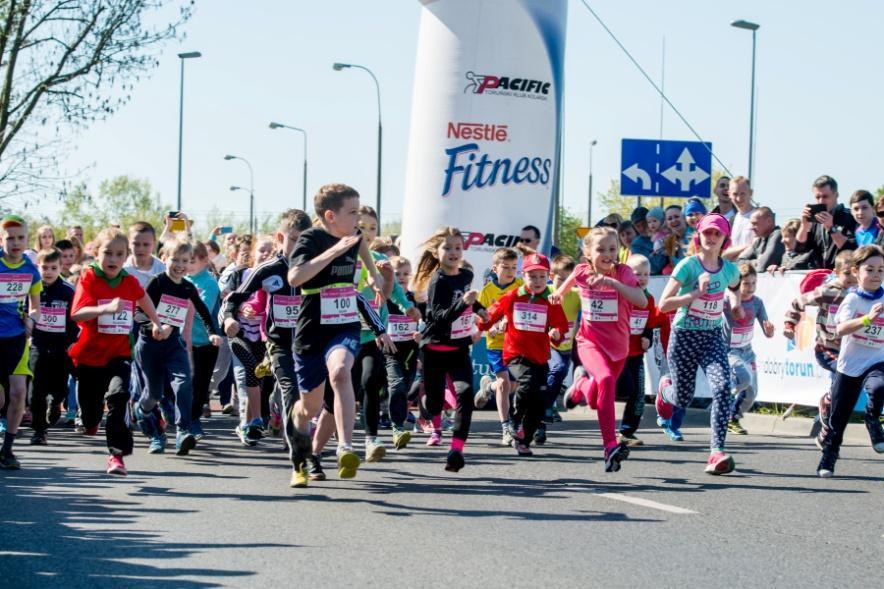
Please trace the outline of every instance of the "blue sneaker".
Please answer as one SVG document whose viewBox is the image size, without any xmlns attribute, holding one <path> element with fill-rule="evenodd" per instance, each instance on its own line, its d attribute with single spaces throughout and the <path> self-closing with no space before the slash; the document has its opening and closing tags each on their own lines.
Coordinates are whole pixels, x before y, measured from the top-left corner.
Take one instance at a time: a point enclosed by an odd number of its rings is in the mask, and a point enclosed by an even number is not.
<svg viewBox="0 0 884 589">
<path fill-rule="evenodd" d="M 679 442 L 684 440 L 683 436 L 679 429 L 674 428 L 669 420 L 665 420 L 659 416 L 657 419 L 657 424 L 662 428 L 664 432 L 671 441 Z"/>
<path fill-rule="evenodd" d="M 5 418 L 0 418 L 0 435 L 5 435 L 5 434 L 7 430 L 7 419 Z"/>
<path fill-rule="evenodd" d="M 157 418 L 153 413 L 145 414 L 138 403 L 135 403 L 134 414 L 138 425 L 144 435 L 152 440 L 161 436 L 159 429 L 159 424 Z M 160 452 L 151 452 L 155 454 Z"/>
<path fill-rule="evenodd" d="M 199 420 L 195 420 L 191 422 L 190 432 L 191 431 L 197 441 L 201 440 L 205 438 L 205 433 L 203 429 Z"/>
<path fill-rule="evenodd" d="M 245 434 L 248 439 L 255 444 L 264 437 L 264 432 L 263 419 L 257 418 L 246 426 Z"/>
<path fill-rule="evenodd" d="M 148 452 L 151 454 L 161 454 L 165 452 L 166 437 L 163 435 L 154 435 L 150 440 Z"/>
<path fill-rule="evenodd" d="M 196 446 L 197 442 L 196 438 L 191 432 L 179 430 L 176 435 L 176 454 L 179 456 L 185 456 Z"/>
</svg>

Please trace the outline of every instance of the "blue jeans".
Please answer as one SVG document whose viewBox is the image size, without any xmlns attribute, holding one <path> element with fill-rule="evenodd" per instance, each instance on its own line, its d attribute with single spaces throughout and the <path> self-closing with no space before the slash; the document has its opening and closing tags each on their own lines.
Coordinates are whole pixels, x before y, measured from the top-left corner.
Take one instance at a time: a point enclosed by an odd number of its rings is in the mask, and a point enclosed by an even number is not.
<svg viewBox="0 0 884 589">
<path fill-rule="evenodd" d="M 547 387 L 546 396 L 543 400 L 545 410 L 551 410 L 554 406 L 564 381 L 567 376 L 571 362 L 571 350 L 561 351 L 551 348 L 551 354 L 548 362 L 549 372 L 547 378 Z"/>
<path fill-rule="evenodd" d="M 142 335 L 135 346 L 135 355 L 144 377 L 145 383 L 138 401 L 141 410 L 146 416 L 162 400 L 167 382 L 175 396 L 175 423 L 178 431 L 189 431 L 191 422 L 192 401 L 193 391 L 191 371 L 187 350 L 181 337 L 173 337 L 160 342 Z"/>
</svg>

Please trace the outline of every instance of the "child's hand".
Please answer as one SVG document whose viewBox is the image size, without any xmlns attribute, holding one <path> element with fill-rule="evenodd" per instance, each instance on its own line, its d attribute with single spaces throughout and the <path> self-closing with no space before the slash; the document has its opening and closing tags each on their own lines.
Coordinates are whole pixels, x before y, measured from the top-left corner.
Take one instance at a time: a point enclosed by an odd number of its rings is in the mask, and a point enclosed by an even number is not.
<svg viewBox="0 0 884 589">
<path fill-rule="evenodd" d="M 241 328 L 239 323 L 235 320 L 231 318 L 227 318 L 224 322 L 224 330 L 225 334 L 229 337 L 235 337 L 239 332 Z"/>
<path fill-rule="evenodd" d="M 773 337 L 775 332 L 775 328 L 772 322 L 768 321 L 763 321 L 763 330 L 766 337 L 771 338 Z"/>
<path fill-rule="evenodd" d="M 794 329 L 792 326 L 788 325 L 784 327 L 783 334 L 784 337 L 789 340 L 794 341 L 795 335 Z"/>
<path fill-rule="evenodd" d="M 166 326 L 159 324 L 153 324 L 152 327 L 151 334 L 154 340 L 158 341 L 162 341 L 168 338 L 168 334 L 164 329 Z"/>
<path fill-rule="evenodd" d="M 329 255 L 333 255 L 335 257 L 349 250 L 359 242 L 362 236 L 360 235 L 351 235 L 342 238 L 333 246 L 329 249 Z"/>
<path fill-rule="evenodd" d="M 422 318 L 420 311 L 417 307 L 412 307 L 404 314 L 414 321 L 420 321 Z"/>
<path fill-rule="evenodd" d="M 700 296 L 706 295 L 707 293 L 711 278 L 707 272 L 703 272 L 698 279 L 698 283 L 697 290 Z"/>
<path fill-rule="evenodd" d="M 868 315 L 873 322 L 878 319 L 884 311 L 884 304 L 880 303 L 876 303 L 871 309 Z"/>
<path fill-rule="evenodd" d="M 556 305 L 561 304 L 562 297 L 555 292 L 550 294 L 547 298 L 548 302 L 552 305 Z"/>
<path fill-rule="evenodd" d="M 463 299 L 466 305 L 473 305 L 476 301 L 479 293 L 475 290 L 469 290 L 463 295 Z"/>
<path fill-rule="evenodd" d="M 482 321 L 486 321 L 489 319 L 489 315 L 486 309 L 480 309 L 476 314 L 479 316 Z M 503 328 L 505 331 L 505 319 L 504 317 L 503 324 Z M 494 329 L 498 326 L 496 325 L 491 329 Z"/>
<path fill-rule="evenodd" d="M 560 331 L 556 328 L 553 328 L 549 330 L 548 334 L 550 339 L 557 341 L 561 341 L 561 335 Z"/>
<path fill-rule="evenodd" d="M 122 300 L 118 297 L 112 300 L 108 303 L 103 306 L 102 314 L 113 314 L 118 313 L 123 310 L 124 306 Z"/>
<path fill-rule="evenodd" d="M 641 345 L 643 350 L 646 351 L 651 347 L 651 340 L 647 338 L 643 337 L 641 339 Z"/>
<path fill-rule="evenodd" d="M 222 338 L 220 336 L 212 334 L 209 337 L 210 344 L 215 347 L 219 347 L 220 346 L 222 342 Z"/>
<path fill-rule="evenodd" d="M 375 340 L 378 346 L 385 352 L 389 354 L 394 354 L 396 351 L 396 347 L 389 334 L 385 333 L 376 337 Z"/>
<path fill-rule="evenodd" d="M 610 278 L 601 274 L 594 274 L 589 283 L 590 288 L 607 287 L 613 287 L 613 280 Z"/>
</svg>

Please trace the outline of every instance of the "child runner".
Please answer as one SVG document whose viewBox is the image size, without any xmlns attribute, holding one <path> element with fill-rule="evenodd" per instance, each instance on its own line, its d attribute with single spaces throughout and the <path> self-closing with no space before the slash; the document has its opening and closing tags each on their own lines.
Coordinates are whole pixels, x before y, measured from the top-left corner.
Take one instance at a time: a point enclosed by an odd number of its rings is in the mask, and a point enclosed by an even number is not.
<svg viewBox="0 0 884 589">
<path fill-rule="evenodd" d="M 218 356 L 222 338 L 218 337 L 219 345 L 213 345 L 206 325 L 201 321 L 193 322 L 191 338 L 193 367 L 193 399 L 191 415 L 191 431 L 197 440 L 203 439 L 205 435 L 201 422 L 204 412 L 204 408 L 208 406 L 211 380 Z M 189 264 L 187 280 L 195 286 L 201 300 L 209 311 L 215 334 L 220 333 L 216 318 L 220 307 L 220 290 L 216 280 L 209 270 L 210 263 L 208 249 L 204 243 L 196 242 L 193 246 L 193 255 Z"/>
<path fill-rule="evenodd" d="M 835 332 L 836 324 L 835 317 L 838 308 L 849 290 L 857 285 L 856 275 L 853 270 L 853 251 L 845 250 L 837 254 L 833 270 L 834 278 L 794 299 L 786 315 L 783 335 L 790 340 L 795 340 L 795 330 L 807 306 L 817 305 L 815 357 L 819 366 L 828 372 L 833 381 L 837 368 L 837 363 L 841 346 L 841 339 Z M 821 397 L 819 403 L 819 417 L 822 428 L 815 438 L 816 445 L 821 450 L 828 426 L 831 408 L 830 386 Z"/>
<path fill-rule="evenodd" d="M 531 456 L 530 444 L 542 420 L 549 367 L 550 341 L 559 342 L 568 331 L 568 321 L 561 306 L 548 301 L 549 292 L 547 285 L 549 279 L 550 263 L 544 255 L 534 253 L 527 256 L 523 263 L 524 285 L 505 294 L 488 309 L 488 318 L 477 325 L 481 331 L 489 329 L 506 317 L 505 346 L 503 352 L 503 360 L 516 382 L 513 420 L 521 427 L 513 444 L 519 456 Z"/>
<path fill-rule="evenodd" d="M 643 291 L 648 301 L 645 307 L 633 307 L 630 313 L 630 335 L 628 355 L 622 371 L 617 381 L 617 392 L 627 399 L 623 412 L 618 437 L 618 441 L 630 447 L 639 446 L 644 442 L 634 435 L 640 424 L 644 409 L 645 388 L 644 379 L 644 362 L 645 352 L 650 348 L 653 336 L 653 330 L 661 327 L 664 323 L 669 321 L 668 317 L 658 312 L 654 298 L 647 289 L 650 275 L 650 262 L 644 255 L 631 255 L 626 263 L 634 272 L 638 285 Z"/>
<path fill-rule="evenodd" d="M 295 364 L 301 394 L 293 409 L 295 470 L 289 485 L 295 487 L 304 487 L 308 484 L 307 457 L 311 455 L 312 445 L 309 433 L 310 419 L 317 414 L 322 406 L 326 380 L 330 380 L 334 396 L 335 416 L 338 444 L 337 456 L 340 478 L 355 477 L 360 461 L 352 447 L 352 434 L 355 416 L 355 402 L 351 372 L 359 348 L 360 314 L 367 319 L 384 349 L 396 350 L 376 313 L 357 292 L 353 283 L 358 254 L 370 272 L 377 273 L 373 261 L 357 230 L 359 214 L 359 193 L 351 187 L 341 184 L 329 184 L 322 186 L 313 201 L 319 224 L 302 232 L 292 254 L 288 279 L 291 286 L 300 287 L 302 299 L 294 338 Z M 383 282 L 375 275 L 375 282 L 380 288 Z"/>
<path fill-rule="evenodd" d="M 441 415 L 445 398 L 446 378 L 450 376 L 457 397 L 451 446 L 447 456 L 445 470 L 457 473 L 465 465 L 463 450 L 469 433 L 474 403 L 472 384 L 472 362 L 470 356 L 471 335 L 474 311 L 486 319 L 487 313 L 477 300 L 478 292 L 470 288 L 473 278 L 473 272 L 462 267 L 464 239 L 459 230 L 453 227 L 442 227 L 425 242 L 414 279 L 415 291 L 428 293 L 424 327 L 420 334 L 423 353 L 422 367 L 425 392 L 420 407 L 422 418 L 432 420 L 434 430 L 427 445 L 441 445 Z"/>
<path fill-rule="evenodd" d="M 125 235 L 117 229 L 104 229 L 96 238 L 98 262 L 84 269 L 77 284 L 71 310 L 71 319 L 79 324 L 81 331 L 79 339 L 68 349 L 79 378 L 78 401 L 87 435 L 96 435 L 106 401 L 108 409 L 105 426 L 108 450 L 107 474 L 127 475 L 123 457 L 132 453 L 133 441 L 128 419 L 129 385 L 131 373 L 131 357 L 130 340 L 136 303 L 150 321 L 152 338 L 162 340 L 169 334 L 163 327 L 150 298 L 135 279 L 122 269 L 128 252 L 128 242 Z"/>
<path fill-rule="evenodd" d="M 742 309 L 742 318 L 738 319 L 734 317 L 728 300 L 725 301 L 725 310 L 724 337 L 729 346 L 728 359 L 730 365 L 733 397 L 728 426 L 728 432 L 738 435 L 744 435 L 748 432 L 743 428 L 739 421 L 744 411 L 752 407 L 758 394 L 758 385 L 756 359 L 751 344 L 754 332 L 754 324 L 757 319 L 766 337 L 773 338 L 775 327 L 768 319 L 763 301 L 754 295 L 757 283 L 757 273 L 752 263 L 742 263 L 738 266 L 740 277 L 740 281 L 737 287 L 731 288 L 738 291 Z"/>
<path fill-rule="evenodd" d="M 32 375 L 29 369 L 29 350 L 26 338 L 32 334 L 34 326 L 40 319 L 40 294 L 43 287 L 39 272 L 32 262 L 24 257 L 28 236 L 27 222 L 21 217 L 16 215 L 7 215 L 0 222 L 0 230 L 3 236 L 3 249 L 0 253 L 0 385 L 4 391 L 0 399 L 0 407 L 7 406 L 6 424 L 0 456 L 0 469 L 20 469 L 20 463 L 13 452 L 13 446 L 25 408 L 27 388 L 27 377 Z M 29 310 L 25 315 L 26 303 Z"/>
<path fill-rule="evenodd" d="M 135 347 L 135 355 L 145 378 L 145 385 L 135 406 L 135 415 L 143 433 L 150 439 L 149 453 L 164 453 L 166 438 L 153 411 L 163 397 L 168 382 L 175 400 L 176 452 L 179 456 L 187 455 L 195 446 L 197 441 L 190 429 L 193 400 L 193 386 L 189 356 L 194 309 L 210 333 L 209 342 L 215 346 L 220 345 L 220 337 L 208 309 L 201 299 L 195 286 L 184 279 L 193 251 L 190 243 L 174 240 L 165 242 L 163 249 L 166 271 L 150 279 L 146 292 L 163 327 L 165 337 L 158 339 L 151 338 L 152 320 L 143 308 L 136 311 L 135 320 L 141 332 Z"/>
<path fill-rule="evenodd" d="M 842 345 L 837 364 L 837 371 L 832 388 L 832 407 L 817 473 L 821 478 L 832 477 L 845 430 L 861 392 L 866 391 L 868 398 L 864 419 L 875 451 L 884 454 L 884 431 L 880 422 L 880 417 L 884 403 L 884 289 L 881 284 L 884 277 L 884 252 L 878 245 L 869 245 L 858 248 L 853 257 L 854 271 L 857 275 L 858 288 L 846 295 L 836 314 L 836 334 L 842 338 Z"/>
<path fill-rule="evenodd" d="M 648 302 L 643 290 L 639 287 L 632 269 L 627 265 L 617 263 L 618 239 L 616 231 L 608 227 L 595 227 L 583 239 L 583 254 L 588 262 L 577 265 L 573 273 L 555 292 L 553 302 L 557 302 L 576 284 L 580 291 L 582 307 L 582 320 L 577 336 L 577 352 L 585 372 L 575 382 L 573 390 L 585 398 L 591 407 L 596 408 L 604 446 L 605 472 L 617 472 L 620 468 L 620 463 L 628 457 L 630 451 L 626 445 L 617 441 L 615 430 L 615 386 L 626 360 L 629 343 L 630 313 L 632 306 L 645 307 Z"/>
<path fill-rule="evenodd" d="M 708 380 L 713 400 L 711 415 L 711 450 L 705 472 L 716 475 L 730 473 L 734 468 L 734 459 L 724 452 L 730 406 L 730 371 L 727 359 L 727 346 L 721 331 L 725 293 L 736 299 L 728 287 L 735 287 L 739 281 L 739 272 L 735 264 L 722 258 L 721 253 L 729 244 L 730 226 L 725 217 L 718 214 L 708 214 L 701 220 L 694 238 L 697 254 L 686 258 L 677 264 L 661 296 L 659 308 L 664 314 L 677 309 L 668 349 L 668 360 L 672 376 L 660 379 L 656 403 L 658 414 L 665 421 L 671 419 L 674 406 L 686 408 L 693 399 L 697 369 L 702 368 Z M 732 299 L 732 307 L 736 308 L 740 305 Z M 739 319 L 740 312 L 734 311 Z"/>
<path fill-rule="evenodd" d="M 67 280 L 71 274 L 71 268 L 76 262 L 76 251 L 72 242 L 67 239 L 63 239 L 56 242 L 55 247 L 60 253 L 60 275 L 63 279 Z"/>
<path fill-rule="evenodd" d="M 501 444 L 506 445 L 513 445 L 516 431 L 511 420 L 510 397 L 516 386 L 503 359 L 504 341 L 508 318 L 504 315 L 499 325 L 492 326 L 486 332 L 486 355 L 491 372 L 496 376 L 482 375 L 479 390 L 475 396 L 475 408 L 483 408 L 494 394 L 502 433 Z M 492 255 L 492 279 L 484 285 L 479 295 L 479 302 L 485 309 L 489 308 L 504 295 L 522 286 L 523 280 L 516 276 L 519 257 L 517 251 L 510 248 L 498 248 Z"/>
<path fill-rule="evenodd" d="M 142 288 L 146 287 L 151 278 L 162 273 L 165 269 L 163 262 L 153 254 L 156 248 L 156 235 L 154 227 L 150 223 L 140 220 L 129 227 L 129 244 L 132 253 L 123 267 L 126 272 L 137 279 Z"/>
<path fill-rule="evenodd" d="M 74 293 L 73 287 L 59 277 L 61 269 L 61 252 L 56 248 L 38 251 L 37 259 L 43 286 L 40 295 L 40 318 L 32 333 L 30 353 L 30 370 L 33 375 L 30 404 L 33 417 L 31 426 L 34 432 L 30 441 L 31 445 L 47 445 L 46 434 L 48 427 L 55 426 L 61 416 L 61 404 L 68 396 L 68 382 L 71 371 L 70 359 L 67 352 L 68 347 L 76 341 L 79 329 L 70 319 L 70 309 Z M 47 409 L 47 397 L 51 399 Z"/>
</svg>

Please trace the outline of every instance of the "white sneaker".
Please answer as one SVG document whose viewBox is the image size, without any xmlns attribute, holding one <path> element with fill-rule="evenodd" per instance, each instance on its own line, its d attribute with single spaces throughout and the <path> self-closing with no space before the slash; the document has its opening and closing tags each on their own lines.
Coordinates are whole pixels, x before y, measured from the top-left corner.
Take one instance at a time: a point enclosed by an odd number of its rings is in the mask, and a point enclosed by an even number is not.
<svg viewBox="0 0 884 589">
<path fill-rule="evenodd" d="M 387 451 L 385 446 L 378 437 L 367 439 L 365 449 L 365 458 L 366 462 L 378 462 L 385 456 Z"/>
<path fill-rule="evenodd" d="M 481 409 L 485 407 L 490 400 L 492 393 L 490 386 L 494 381 L 494 378 L 488 375 L 483 375 L 480 380 L 479 390 L 475 393 L 474 400 L 474 405 L 476 409 Z"/>
</svg>

